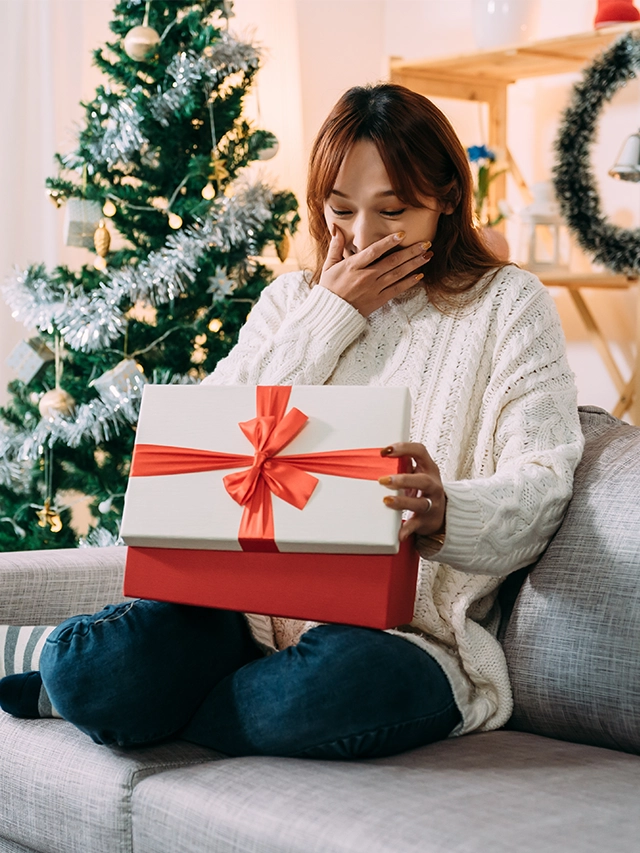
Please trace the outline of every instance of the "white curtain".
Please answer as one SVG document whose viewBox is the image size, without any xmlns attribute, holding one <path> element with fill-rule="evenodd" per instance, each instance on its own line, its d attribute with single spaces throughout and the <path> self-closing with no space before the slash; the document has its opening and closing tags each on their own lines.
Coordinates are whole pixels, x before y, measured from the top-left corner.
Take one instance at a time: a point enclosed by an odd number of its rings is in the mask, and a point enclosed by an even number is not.
<svg viewBox="0 0 640 853">
<path fill-rule="evenodd" d="M 0 275 L 3 282 L 13 266 L 42 261 L 51 264 L 56 262 L 55 210 L 44 194 L 44 179 L 50 173 L 54 148 L 54 85 L 51 29 L 52 25 L 51 3 L 46 0 L 3 0 L 0 5 L 0 115 L 3 129 L 0 135 L 0 184 L 3 190 L 3 199 L 0 205 Z M 7 399 L 6 384 L 12 376 L 5 363 L 7 355 L 19 340 L 27 335 L 27 330 L 11 318 L 8 307 L 3 301 L 0 307 L 0 403 Z"/>
</svg>

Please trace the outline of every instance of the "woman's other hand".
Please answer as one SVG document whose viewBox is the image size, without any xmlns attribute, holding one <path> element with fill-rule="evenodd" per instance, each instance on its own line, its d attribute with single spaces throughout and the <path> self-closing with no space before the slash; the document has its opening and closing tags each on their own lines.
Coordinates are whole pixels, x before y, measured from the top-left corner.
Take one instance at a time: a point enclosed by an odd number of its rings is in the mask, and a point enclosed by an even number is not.
<svg viewBox="0 0 640 853">
<path fill-rule="evenodd" d="M 340 229 L 334 225 L 334 231 L 319 283 L 348 302 L 364 316 L 368 316 L 387 302 L 414 286 L 423 278 L 420 268 L 431 259 L 430 242 L 419 242 L 405 248 L 399 248 L 405 232 L 390 234 L 350 257 L 344 258 L 345 238 Z"/>
<path fill-rule="evenodd" d="M 446 497 L 438 467 L 429 454 L 423 444 L 406 442 L 392 445 L 382 450 L 380 454 L 391 458 L 410 457 L 413 461 L 413 472 L 380 478 L 379 482 L 390 489 L 399 490 L 397 496 L 386 496 L 383 503 L 396 510 L 408 510 L 414 514 L 402 525 L 399 536 L 401 542 L 413 534 L 424 536 L 431 536 L 443 533 L 445 528 Z"/>
</svg>

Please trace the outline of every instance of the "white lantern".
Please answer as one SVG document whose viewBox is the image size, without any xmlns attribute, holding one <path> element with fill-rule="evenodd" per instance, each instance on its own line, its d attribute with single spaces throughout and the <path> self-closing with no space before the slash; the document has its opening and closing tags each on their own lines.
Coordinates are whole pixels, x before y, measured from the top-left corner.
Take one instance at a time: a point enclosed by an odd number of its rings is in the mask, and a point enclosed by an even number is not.
<svg viewBox="0 0 640 853">
<path fill-rule="evenodd" d="M 65 212 L 63 236 L 65 245 L 94 249 L 94 234 L 103 216 L 101 204 L 96 201 L 74 198 L 70 198 L 65 205 Z"/>
<path fill-rule="evenodd" d="M 525 268 L 536 273 L 569 272 L 571 247 L 569 232 L 560 214 L 551 183 L 542 181 L 531 188 L 535 199 L 529 206 L 520 211 L 521 231 L 519 245 L 518 259 Z"/>
<path fill-rule="evenodd" d="M 116 405 L 133 397 L 139 397 L 147 381 L 140 366 L 131 358 L 125 358 L 114 367 L 89 383 L 90 387 L 95 387 L 103 401 L 109 405 Z"/>
</svg>

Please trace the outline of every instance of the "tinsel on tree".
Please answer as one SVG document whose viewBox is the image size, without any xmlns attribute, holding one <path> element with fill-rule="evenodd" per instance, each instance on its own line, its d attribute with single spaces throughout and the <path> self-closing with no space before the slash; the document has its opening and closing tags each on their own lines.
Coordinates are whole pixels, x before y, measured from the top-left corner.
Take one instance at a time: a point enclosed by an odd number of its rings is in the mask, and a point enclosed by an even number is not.
<svg viewBox="0 0 640 853">
<path fill-rule="evenodd" d="M 142 389 L 145 383 L 197 383 L 229 352 L 248 313 L 272 274 L 258 259 L 267 243 L 275 244 L 282 259 L 298 220 L 296 198 L 289 192 L 276 192 L 259 180 L 242 179 L 243 168 L 256 159 L 268 159 L 278 147 L 274 134 L 254 127 L 242 116 L 243 100 L 258 69 L 260 56 L 256 47 L 235 37 L 229 27 L 233 4 L 227 0 L 193 2 L 119 0 L 110 27 L 116 37 L 93 56 L 108 80 L 83 107 L 86 115 L 73 153 L 56 156 L 59 174 L 47 181 L 48 194 L 64 216 L 66 244 L 92 248 L 95 260 L 76 271 L 62 265 L 49 272 L 39 264 L 16 272 L 3 287 L 5 301 L 29 332 L 11 358 L 20 378 L 10 383 L 11 402 L 0 411 L 0 547 L 2 551 L 74 546 L 79 538 L 70 525 L 69 492 L 89 496 L 94 526 L 82 544 L 108 544 L 117 540 Z M 118 250 L 109 251 L 117 233 Z"/>
</svg>

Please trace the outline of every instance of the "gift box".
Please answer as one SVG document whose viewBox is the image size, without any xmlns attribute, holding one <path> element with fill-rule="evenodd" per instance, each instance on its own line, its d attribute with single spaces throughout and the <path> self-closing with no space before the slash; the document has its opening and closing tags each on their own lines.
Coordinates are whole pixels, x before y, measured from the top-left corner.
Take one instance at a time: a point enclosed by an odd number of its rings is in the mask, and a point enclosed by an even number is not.
<svg viewBox="0 0 640 853">
<path fill-rule="evenodd" d="M 343 386 L 147 386 L 144 390 L 121 531 L 128 548 L 125 595 L 305 619 L 389 628 L 412 620 L 418 558 L 410 544 L 399 548 L 400 513 L 388 509 L 381 500 L 389 492 L 377 482 L 379 477 L 404 470 L 405 461 L 380 456 L 381 447 L 409 438 L 410 401 L 408 389 Z"/>
</svg>

